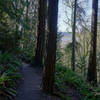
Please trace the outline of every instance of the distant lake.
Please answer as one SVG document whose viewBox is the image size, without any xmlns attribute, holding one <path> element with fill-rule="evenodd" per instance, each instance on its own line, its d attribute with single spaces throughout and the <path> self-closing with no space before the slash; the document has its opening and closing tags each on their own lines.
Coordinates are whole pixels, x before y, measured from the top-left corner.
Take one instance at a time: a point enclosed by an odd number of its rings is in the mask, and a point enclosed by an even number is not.
<svg viewBox="0 0 100 100">
<path fill-rule="evenodd" d="M 68 32 L 61 32 L 63 36 L 61 40 L 61 46 L 62 48 L 66 46 L 65 45 L 72 41 L 72 34 Z"/>
</svg>

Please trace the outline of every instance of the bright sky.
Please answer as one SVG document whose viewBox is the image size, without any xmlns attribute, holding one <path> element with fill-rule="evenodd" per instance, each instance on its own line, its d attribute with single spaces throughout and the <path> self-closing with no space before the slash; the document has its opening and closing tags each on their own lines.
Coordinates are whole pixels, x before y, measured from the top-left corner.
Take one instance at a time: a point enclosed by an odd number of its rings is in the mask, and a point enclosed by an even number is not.
<svg viewBox="0 0 100 100">
<path fill-rule="evenodd" d="M 66 9 L 65 5 L 63 4 L 63 0 L 59 0 L 59 8 L 58 21 L 58 30 L 64 32 L 62 31 L 66 31 L 66 24 L 64 23 L 64 19 L 66 19 L 65 11 Z"/>
<path fill-rule="evenodd" d="M 64 20 L 66 19 L 66 17 L 65 11 L 67 10 L 64 4 L 64 0 L 59 0 L 59 11 L 58 24 L 58 31 L 62 32 L 66 32 L 66 28 L 69 27 L 65 24 Z M 92 4 L 92 0 L 88 0 L 89 4 L 89 9 L 87 10 L 87 14 L 91 15 L 91 10 Z"/>
</svg>

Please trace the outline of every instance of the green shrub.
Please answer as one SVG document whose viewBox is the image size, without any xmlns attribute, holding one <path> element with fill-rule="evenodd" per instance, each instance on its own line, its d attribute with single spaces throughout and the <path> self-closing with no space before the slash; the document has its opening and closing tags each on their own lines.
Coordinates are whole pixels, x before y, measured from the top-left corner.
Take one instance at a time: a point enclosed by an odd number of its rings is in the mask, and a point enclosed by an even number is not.
<svg viewBox="0 0 100 100">
<path fill-rule="evenodd" d="M 5 53 L 0 53 L 0 98 L 2 96 L 5 98 L 3 99 L 11 100 L 16 94 L 15 88 L 17 83 L 17 79 L 18 81 L 21 77 L 20 73 L 18 72 L 19 68 L 20 65 L 21 67 L 21 63 L 20 59 L 19 61 L 17 57 L 12 55 L 13 54 L 8 54 L 7 52 Z"/>
<path fill-rule="evenodd" d="M 34 54 L 34 50 L 32 46 L 29 46 L 29 48 L 25 48 L 21 50 L 21 56 L 22 60 L 28 63 L 30 63 L 32 61 Z"/>
<path fill-rule="evenodd" d="M 75 88 L 75 89 L 79 90 L 79 91 L 82 96 L 82 100 L 100 100 L 100 94 L 99 94 L 100 92 L 100 88 L 98 89 L 89 85 L 83 78 L 83 77 L 80 76 L 71 70 L 61 64 L 56 64 L 56 69 L 55 80 L 55 84 L 62 93 L 63 89 L 63 88 L 67 86 L 67 84 L 69 84 Z M 64 84 L 66 85 L 63 85 Z"/>
</svg>

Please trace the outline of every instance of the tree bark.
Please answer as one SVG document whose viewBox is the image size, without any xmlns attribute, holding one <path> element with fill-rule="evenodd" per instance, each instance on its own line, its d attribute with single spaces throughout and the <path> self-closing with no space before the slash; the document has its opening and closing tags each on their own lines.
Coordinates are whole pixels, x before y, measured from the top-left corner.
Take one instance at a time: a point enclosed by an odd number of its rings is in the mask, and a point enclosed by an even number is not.
<svg viewBox="0 0 100 100">
<path fill-rule="evenodd" d="M 47 52 L 46 56 L 44 68 L 43 73 L 42 88 L 45 92 L 52 93 L 53 93 L 54 82 L 55 72 L 56 55 L 56 50 L 57 34 L 57 29 L 58 13 L 58 0 L 49 0 L 48 9 L 48 32 L 49 30 L 48 35 L 47 45 L 46 54 Z"/>
<path fill-rule="evenodd" d="M 36 30 L 37 34 L 37 38 L 36 42 L 35 51 L 34 60 L 35 64 L 42 65 L 43 61 L 43 54 L 45 42 L 45 27 L 46 21 L 45 23 L 46 19 L 46 12 L 47 0 L 39 0 L 38 14 L 37 28 L 37 32 Z"/>
<path fill-rule="evenodd" d="M 92 16 L 91 31 L 91 46 L 90 50 L 89 63 L 88 68 L 87 81 L 91 84 L 95 85 L 97 82 L 97 76 L 96 61 L 96 55 L 97 41 L 97 24 L 98 10 L 98 0 L 93 0 L 92 9 Z"/>
<path fill-rule="evenodd" d="M 77 0 L 75 0 L 74 9 L 74 16 L 73 23 L 72 36 L 72 70 L 75 71 L 75 46 L 76 42 L 75 44 L 76 40 L 75 37 L 76 39 L 76 14 L 77 4 Z"/>
</svg>

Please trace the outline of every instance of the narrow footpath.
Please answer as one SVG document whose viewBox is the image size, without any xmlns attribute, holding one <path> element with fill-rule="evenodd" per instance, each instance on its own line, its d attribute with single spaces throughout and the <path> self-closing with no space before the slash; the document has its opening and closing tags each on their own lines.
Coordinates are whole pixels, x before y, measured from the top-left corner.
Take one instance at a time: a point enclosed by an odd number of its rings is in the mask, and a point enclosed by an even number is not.
<svg viewBox="0 0 100 100">
<path fill-rule="evenodd" d="M 28 64 L 24 63 L 23 64 L 21 72 L 23 77 L 23 79 L 19 86 L 17 90 L 17 97 L 16 95 L 15 100 L 62 100 L 58 98 L 57 97 L 48 95 L 42 92 L 44 91 L 40 90 L 40 86 L 42 78 L 42 76 L 41 72 L 40 72 L 35 68 L 29 66 Z"/>
</svg>

